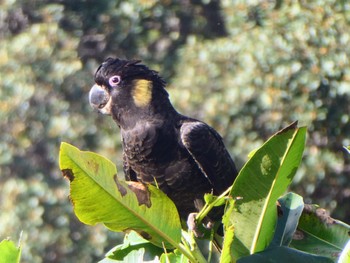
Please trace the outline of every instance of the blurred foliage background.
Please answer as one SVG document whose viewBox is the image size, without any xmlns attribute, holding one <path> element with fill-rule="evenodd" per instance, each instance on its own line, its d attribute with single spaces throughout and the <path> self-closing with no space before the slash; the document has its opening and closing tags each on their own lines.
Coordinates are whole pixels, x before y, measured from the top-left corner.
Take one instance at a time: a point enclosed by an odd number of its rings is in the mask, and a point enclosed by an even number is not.
<svg viewBox="0 0 350 263">
<path fill-rule="evenodd" d="M 239 167 L 247 160 L 247 154 L 259 146 L 272 134 L 292 121 L 299 120 L 300 125 L 306 125 L 309 131 L 304 159 L 291 189 L 304 196 L 306 202 L 319 204 L 328 209 L 334 217 L 350 223 L 350 158 L 341 146 L 350 144 L 350 47 L 350 2 L 343 0 L 272 0 L 268 1 L 196 0 L 159 1 L 151 0 L 109 1 L 75 0 L 1 0 L 0 5 L 0 181 L 0 239 L 10 237 L 16 241 L 22 229 L 23 262 L 95 262 L 120 241 L 122 235 L 106 232 L 102 226 L 86 227 L 75 218 L 69 199 L 68 183 L 63 179 L 58 167 L 58 149 L 61 141 L 69 142 L 80 148 L 97 152 L 116 162 L 121 172 L 121 149 L 119 131 L 111 119 L 94 113 L 88 103 L 88 92 L 92 84 L 95 68 L 108 56 L 141 59 L 152 68 L 158 70 L 167 81 L 172 101 L 180 112 L 206 121 L 220 132 Z"/>
</svg>

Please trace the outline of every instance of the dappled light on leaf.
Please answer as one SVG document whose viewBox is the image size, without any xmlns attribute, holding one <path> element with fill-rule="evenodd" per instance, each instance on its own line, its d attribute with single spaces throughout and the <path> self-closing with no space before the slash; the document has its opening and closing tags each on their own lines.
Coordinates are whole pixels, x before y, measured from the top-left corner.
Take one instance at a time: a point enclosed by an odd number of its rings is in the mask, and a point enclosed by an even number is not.
<svg viewBox="0 0 350 263">
<path fill-rule="evenodd" d="M 227 227 L 234 226 L 234 239 L 231 248 L 233 254 L 236 259 L 265 249 L 272 239 L 274 229 L 277 218 L 276 201 L 282 195 L 289 185 L 301 160 L 305 142 L 306 128 L 296 128 L 294 122 L 292 125 L 284 129 L 273 136 L 259 149 L 251 157 L 240 172 L 229 195 L 243 197 L 235 202 L 235 210 L 229 204 L 227 207 L 226 223 Z"/>
</svg>

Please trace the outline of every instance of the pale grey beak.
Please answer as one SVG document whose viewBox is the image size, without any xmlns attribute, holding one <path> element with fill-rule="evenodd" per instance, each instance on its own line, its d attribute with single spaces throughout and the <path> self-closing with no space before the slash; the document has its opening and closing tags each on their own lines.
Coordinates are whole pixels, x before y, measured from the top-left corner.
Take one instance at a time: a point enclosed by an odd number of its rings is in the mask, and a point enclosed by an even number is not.
<svg viewBox="0 0 350 263">
<path fill-rule="evenodd" d="M 109 109 L 105 108 L 108 103 L 110 99 L 110 95 L 108 93 L 103 87 L 96 84 L 91 88 L 91 89 L 89 93 L 89 102 L 91 106 L 99 111 L 104 114 L 110 114 Z"/>
</svg>

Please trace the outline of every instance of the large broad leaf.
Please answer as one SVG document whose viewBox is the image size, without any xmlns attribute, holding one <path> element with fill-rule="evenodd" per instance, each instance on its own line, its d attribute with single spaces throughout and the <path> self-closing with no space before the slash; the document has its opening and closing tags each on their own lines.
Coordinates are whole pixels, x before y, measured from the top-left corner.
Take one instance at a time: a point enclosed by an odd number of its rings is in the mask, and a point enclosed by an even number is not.
<svg viewBox="0 0 350 263">
<path fill-rule="evenodd" d="M 268 245 L 272 239 L 277 218 L 276 203 L 277 199 L 284 193 L 291 182 L 300 163 L 305 143 L 306 127 L 296 128 L 296 122 L 273 136 L 260 148 L 258 149 L 241 170 L 234 184 L 231 192 L 231 196 L 236 197 L 243 197 L 235 202 L 235 207 L 229 216 L 228 225 L 224 228 L 234 227 L 234 239 L 231 246 L 231 257 L 235 259 L 264 250 Z M 230 211 L 229 205 L 225 211 Z M 223 242 L 230 242 L 230 240 L 226 240 Z"/>
<path fill-rule="evenodd" d="M 350 236 L 350 226 L 338 220 L 331 218 L 327 212 L 327 211 L 315 205 L 306 205 L 299 221 L 298 229 L 291 244 L 295 248 L 308 252 L 326 256 L 333 258 L 333 261 L 337 259 L 349 240 Z"/>
<path fill-rule="evenodd" d="M 68 178 L 70 182 L 70 195 L 74 208 L 75 213 L 81 222 L 90 225 L 98 223 L 102 223 L 111 230 L 116 231 L 128 231 L 133 230 L 137 232 L 152 243 L 160 247 L 174 248 L 181 241 L 181 226 L 179 216 L 175 206 L 171 200 L 161 191 L 152 185 L 145 185 L 134 182 L 127 182 L 118 180 L 116 168 L 113 163 L 101 156 L 91 152 L 85 152 L 81 151 L 75 147 L 66 143 L 62 143 L 60 149 L 60 168 L 64 176 Z"/>
<path fill-rule="evenodd" d="M 331 263 L 331 259 L 317 255 L 310 254 L 287 247 L 292 239 L 294 233 L 297 227 L 300 216 L 303 210 L 304 205 L 302 197 L 293 193 L 289 193 L 278 200 L 279 206 L 279 214 L 275 233 L 272 241 L 269 247 L 264 251 L 245 257 L 241 258 L 236 262 L 241 263 L 283 262 L 294 263 L 308 263 L 313 262 L 322 263 L 320 262 Z"/>
<path fill-rule="evenodd" d="M 21 251 L 20 247 L 17 247 L 12 240 L 4 240 L 0 242 L 0 263 L 19 263 L 20 261 Z"/>
</svg>

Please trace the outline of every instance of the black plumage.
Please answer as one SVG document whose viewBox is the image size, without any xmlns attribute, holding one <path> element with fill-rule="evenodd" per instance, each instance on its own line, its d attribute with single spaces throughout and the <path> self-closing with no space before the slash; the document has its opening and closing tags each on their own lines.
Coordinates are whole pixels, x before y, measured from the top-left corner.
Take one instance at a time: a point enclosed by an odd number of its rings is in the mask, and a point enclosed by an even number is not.
<svg viewBox="0 0 350 263">
<path fill-rule="evenodd" d="M 234 163 L 226 149 L 220 136 L 213 128 L 198 120 L 181 115 L 173 108 L 166 90 L 164 81 L 157 72 L 150 69 L 136 60 L 125 60 L 109 58 L 97 70 L 95 76 L 95 83 L 89 94 L 90 104 L 102 113 L 111 115 L 121 129 L 123 149 L 124 171 L 127 180 L 138 181 L 145 183 L 155 184 L 173 200 L 182 218 L 186 219 L 189 213 L 198 211 L 204 203 L 203 198 L 205 193 L 212 193 L 218 195 L 231 186 L 237 174 Z M 211 214 L 214 220 L 219 218 L 220 214 Z"/>
</svg>

